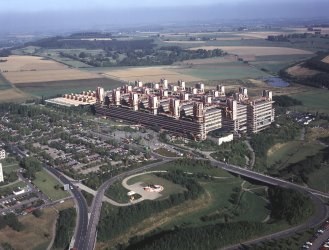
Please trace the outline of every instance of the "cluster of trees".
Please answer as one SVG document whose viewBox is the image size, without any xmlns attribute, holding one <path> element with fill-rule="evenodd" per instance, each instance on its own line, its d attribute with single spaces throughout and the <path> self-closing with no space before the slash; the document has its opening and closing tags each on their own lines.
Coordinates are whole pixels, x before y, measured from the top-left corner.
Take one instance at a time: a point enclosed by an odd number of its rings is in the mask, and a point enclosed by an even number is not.
<svg viewBox="0 0 329 250">
<path fill-rule="evenodd" d="M 56 226 L 56 234 L 54 242 L 54 247 L 57 248 L 63 249 L 67 249 L 68 246 L 74 230 L 75 222 L 76 212 L 74 208 L 69 208 L 59 212 L 59 215 Z"/>
<path fill-rule="evenodd" d="M 270 187 L 268 193 L 269 199 L 271 203 L 271 218 L 278 220 L 286 220 L 289 224 L 294 225 L 302 222 L 313 213 L 314 208 L 310 198 L 297 191 L 290 189 L 284 189 L 280 187 Z"/>
<path fill-rule="evenodd" d="M 23 230 L 24 227 L 22 223 L 19 222 L 16 215 L 12 213 L 9 213 L 9 214 L 2 216 L 0 216 L 0 229 L 2 229 L 6 227 L 7 226 L 11 227 L 12 229 L 16 231 L 20 231 Z"/>
<path fill-rule="evenodd" d="M 60 52 L 60 56 L 77 60 L 95 67 L 126 66 L 141 66 L 164 65 L 170 65 L 178 61 L 193 59 L 198 59 L 222 56 L 226 53 L 219 49 L 209 50 L 200 49 L 196 50 L 190 50 L 184 49 L 178 46 L 164 46 L 157 49 L 153 39 L 127 40 L 117 40 L 114 38 L 107 40 L 91 40 L 81 39 L 86 35 L 87 38 L 93 37 L 94 38 L 100 37 L 103 34 L 95 33 L 78 33 L 72 35 L 67 38 L 63 37 L 54 37 L 32 42 L 25 44 L 28 46 L 37 46 L 50 49 L 82 49 L 100 49 L 104 51 L 96 54 L 85 52 L 78 54 L 71 52 Z M 109 38 L 112 35 L 107 34 Z"/>
<path fill-rule="evenodd" d="M 30 42 L 25 44 L 25 46 L 36 46 L 44 48 L 53 49 L 77 49 L 81 48 L 90 49 L 102 49 L 106 51 L 115 51 L 126 52 L 136 50 L 148 49 L 152 49 L 155 45 L 153 39 L 127 40 L 118 40 L 114 39 L 110 40 L 90 40 L 74 39 L 58 36 L 55 37 L 47 38 L 36 41 Z"/>
<path fill-rule="evenodd" d="M 279 96 L 275 96 L 273 97 L 273 101 L 275 101 L 275 102 L 274 106 L 281 107 L 289 107 L 298 105 L 302 105 L 304 104 L 300 101 L 289 96 L 285 95 L 281 95 Z"/>
<path fill-rule="evenodd" d="M 321 54 L 314 57 L 305 61 L 303 65 L 304 67 L 320 71 L 320 72 L 311 76 L 307 77 L 294 77 L 289 74 L 286 70 L 282 70 L 279 72 L 281 77 L 281 78 L 301 84 L 319 88 L 329 88 L 329 64 L 322 61 L 322 59 L 328 55 L 326 52 L 325 54 Z"/>
<path fill-rule="evenodd" d="M 261 157 L 262 157 L 267 154 L 267 151 L 276 143 L 281 142 L 285 142 L 291 140 L 292 140 L 299 134 L 299 130 L 298 126 L 291 122 L 287 121 L 287 123 L 279 127 L 277 127 L 273 126 L 266 130 L 266 133 L 260 133 L 252 135 L 250 142 L 255 152 L 256 156 Z"/>
<path fill-rule="evenodd" d="M 220 161 L 225 161 L 231 164 L 234 164 L 242 166 L 246 165 L 246 160 L 245 156 L 249 156 L 250 153 L 247 146 L 246 145 L 243 141 L 234 141 L 230 142 L 227 142 L 222 144 L 217 152 L 213 153 L 212 156 L 216 159 Z"/>
<path fill-rule="evenodd" d="M 42 168 L 41 163 L 37 158 L 31 157 L 25 157 L 20 163 L 21 167 L 22 167 L 27 170 L 24 173 L 25 177 L 26 177 L 33 180 L 35 177 L 36 172 L 41 171 Z"/>
<path fill-rule="evenodd" d="M 258 222 L 237 222 L 235 223 L 223 223 L 199 227 L 177 228 L 173 230 L 158 233 L 146 238 L 136 238 L 132 239 L 129 246 L 120 248 L 118 249 L 135 250 L 151 250 L 155 249 L 160 250 L 173 250 L 186 249 L 195 250 L 218 249 L 228 245 L 243 241 L 255 236 L 260 235 L 265 231 L 265 224 Z"/>
<path fill-rule="evenodd" d="M 307 183 L 308 181 L 308 177 L 309 175 L 322 167 L 322 163 L 329 160 L 329 146 L 316 154 L 315 155 L 306 157 L 307 158 L 296 163 L 291 164 L 287 167 L 279 170 L 279 175 L 282 176 L 293 176 L 293 181 L 298 182 L 302 182 Z"/>
<path fill-rule="evenodd" d="M 290 39 L 304 39 L 309 37 L 313 37 L 317 36 L 311 33 L 292 33 L 294 34 L 290 34 L 282 35 L 284 34 L 278 35 L 269 35 L 267 39 L 267 40 L 277 42 L 290 42 Z"/>
<path fill-rule="evenodd" d="M 188 178 L 181 172 L 173 172 L 166 175 L 161 175 L 162 178 L 166 178 L 172 181 L 183 186 L 188 190 L 183 193 L 179 193 L 170 195 L 167 199 L 163 200 L 149 201 L 145 201 L 129 207 L 121 207 L 116 210 L 114 210 L 107 206 L 103 206 L 99 225 L 98 226 L 98 239 L 101 241 L 106 241 L 111 239 L 120 234 L 125 232 L 128 228 L 141 221 L 155 214 L 163 211 L 176 205 L 180 204 L 189 199 L 194 199 L 198 197 L 203 191 L 202 187 L 194 180 L 192 178 Z"/>
</svg>

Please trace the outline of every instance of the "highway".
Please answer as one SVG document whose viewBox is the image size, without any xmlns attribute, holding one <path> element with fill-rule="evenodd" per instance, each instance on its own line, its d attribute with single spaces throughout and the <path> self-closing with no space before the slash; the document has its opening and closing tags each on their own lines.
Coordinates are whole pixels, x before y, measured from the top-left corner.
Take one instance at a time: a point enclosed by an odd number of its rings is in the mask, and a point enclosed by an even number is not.
<svg viewBox="0 0 329 250">
<path fill-rule="evenodd" d="M 87 230 L 88 220 L 88 209 L 87 204 L 83 196 L 79 190 L 72 184 L 72 182 L 62 175 L 59 171 L 54 168 L 44 165 L 44 168 L 54 175 L 55 176 L 64 184 L 69 184 L 71 188 L 70 190 L 72 193 L 74 197 L 77 207 L 76 205 L 77 211 L 77 218 L 78 216 L 77 223 L 74 238 L 74 248 L 78 249 L 78 250 L 82 249 L 85 245 L 85 239 Z"/>
<path fill-rule="evenodd" d="M 233 165 L 226 164 L 210 158 L 210 162 L 215 166 L 227 171 L 250 179 L 259 181 L 263 183 L 275 186 L 279 186 L 285 188 L 291 188 L 300 191 L 309 195 L 316 207 L 316 212 L 306 223 L 292 228 L 256 239 L 251 241 L 245 242 L 247 244 L 253 244 L 265 240 L 283 237 L 296 232 L 298 230 L 310 228 L 320 225 L 327 217 L 328 212 L 326 207 L 323 203 L 317 196 L 329 198 L 329 194 L 325 193 L 306 187 L 273 177 Z M 106 190 L 115 182 L 130 175 L 147 170 L 153 167 L 172 161 L 174 158 L 161 157 L 165 160 L 123 173 L 112 178 L 103 183 L 97 191 L 97 193 L 93 201 L 90 212 L 91 213 L 88 226 L 85 243 L 83 250 L 93 250 L 96 242 L 97 229 L 102 205 L 102 199 Z M 240 244 L 239 244 L 226 248 L 229 249 L 235 249 L 239 248 Z M 203 158 L 197 158 L 204 160 Z"/>
<path fill-rule="evenodd" d="M 97 234 L 97 226 L 99 221 L 100 213 L 101 213 L 102 201 L 104 194 L 104 193 L 109 187 L 111 185 L 118 180 L 139 172 L 142 172 L 152 168 L 169 162 L 173 160 L 171 159 L 164 159 L 164 160 L 157 162 L 135 169 L 129 171 L 118 175 L 114 177 L 113 177 L 102 184 L 97 191 L 97 193 L 93 200 L 92 207 L 91 205 L 90 215 L 87 233 L 86 235 L 85 246 L 80 250 L 93 250 L 96 242 Z"/>
</svg>

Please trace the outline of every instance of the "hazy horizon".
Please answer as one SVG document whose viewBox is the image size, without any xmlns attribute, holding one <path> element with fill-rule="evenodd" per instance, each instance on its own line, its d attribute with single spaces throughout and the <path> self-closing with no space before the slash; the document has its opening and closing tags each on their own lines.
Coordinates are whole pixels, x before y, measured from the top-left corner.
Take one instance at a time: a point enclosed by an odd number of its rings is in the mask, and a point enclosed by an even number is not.
<svg viewBox="0 0 329 250">
<path fill-rule="evenodd" d="M 267 1 L 253 0 L 249 1 L 245 0 L 234 0 L 230 1 L 218 0 L 202 0 L 179 1 L 169 0 L 159 3 L 149 0 L 139 1 L 137 5 L 133 0 L 123 0 L 119 2 L 97 0 L 92 2 L 88 1 L 74 0 L 67 1 L 61 0 L 49 3 L 45 1 L 37 0 L 30 0 L 28 5 L 22 0 L 2 0 L 0 6 L 0 22 L 5 24 L 0 29 L 1 33 L 56 31 L 85 30 L 89 29 L 135 25 L 161 25 L 171 23 L 196 22 L 194 23 L 221 20 L 233 20 L 238 19 L 242 20 L 259 19 L 276 19 L 285 18 L 289 19 L 298 18 L 316 18 L 321 17 L 326 18 L 329 7 L 329 1 L 321 0 L 315 0 L 311 2 L 307 0 L 294 1 L 272 0 Z"/>
</svg>

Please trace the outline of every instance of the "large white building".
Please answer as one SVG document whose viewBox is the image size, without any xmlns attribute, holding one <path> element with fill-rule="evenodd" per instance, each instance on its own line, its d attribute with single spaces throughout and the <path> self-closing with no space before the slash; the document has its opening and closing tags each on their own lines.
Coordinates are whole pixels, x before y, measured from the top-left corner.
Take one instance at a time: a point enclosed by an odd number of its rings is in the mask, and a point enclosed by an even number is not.
<svg viewBox="0 0 329 250">
<path fill-rule="evenodd" d="M 6 153 L 4 149 L 0 149 L 0 160 L 3 159 L 5 159 L 6 155 Z"/>
<path fill-rule="evenodd" d="M 3 174 L 2 163 L 0 163 L 0 182 L 3 182 L 4 180 Z"/>
</svg>

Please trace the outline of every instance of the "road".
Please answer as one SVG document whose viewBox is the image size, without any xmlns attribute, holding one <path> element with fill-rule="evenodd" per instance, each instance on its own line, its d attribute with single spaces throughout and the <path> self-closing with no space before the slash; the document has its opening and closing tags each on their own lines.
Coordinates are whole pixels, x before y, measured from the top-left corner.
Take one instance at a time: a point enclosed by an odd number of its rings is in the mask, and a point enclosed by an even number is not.
<svg viewBox="0 0 329 250">
<path fill-rule="evenodd" d="M 113 177 L 102 184 L 97 191 L 97 193 L 93 200 L 92 206 L 91 207 L 90 216 L 87 233 L 86 236 L 85 244 L 84 248 L 80 248 L 83 250 L 93 250 L 96 242 L 97 226 L 99 221 L 102 204 L 104 193 L 109 187 L 111 185 L 115 182 L 120 179 L 122 179 L 130 175 L 138 173 L 169 162 L 173 159 L 165 159 L 165 160 L 147 165 L 136 169 L 131 170 Z"/>
<path fill-rule="evenodd" d="M 85 245 L 85 239 L 87 230 L 88 220 L 88 209 L 87 204 L 83 196 L 79 190 L 73 185 L 71 181 L 64 176 L 57 170 L 44 164 L 44 168 L 54 175 L 55 176 L 64 184 L 69 184 L 71 188 L 72 187 L 70 191 L 71 191 L 74 197 L 77 207 L 77 214 L 78 218 L 74 237 L 74 247 L 79 250 L 82 249 Z"/>
<path fill-rule="evenodd" d="M 211 159 L 209 160 L 213 165 L 235 174 L 255 180 L 259 181 L 263 183 L 275 186 L 279 186 L 285 188 L 290 188 L 301 191 L 308 194 L 316 206 L 316 213 L 305 223 L 296 227 L 280 232 L 262 237 L 262 238 L 247 242 L 247 244 L 257 243 L 266 239 L 271 239 L 283 237 L 290 233 L 295 233 L 296 231 L 320 225 L 327 217 L 327 208 L 319 198 L 314 195 L 329 198 L 329 194 L 318 191 L 283 180 L 236 166 L 227 164 Z M 93 250 L 96 242 L 97 225 L 99 220 L 102 204 L 102 200 L 106 189 L 115 182 L 120 179 L 133 174 L 138 173 L 173 160 L 174 159 L 165 159 L 162 161 L 123 173 L 108 180 L 104 183 L 101 186 L 98 190 L 91 207 L 91 214 L 88 226 L 84 250 Z M 234 249 L 239 248 L 240 244 L 227 248 L 230 249 Z"/>
</svg>

